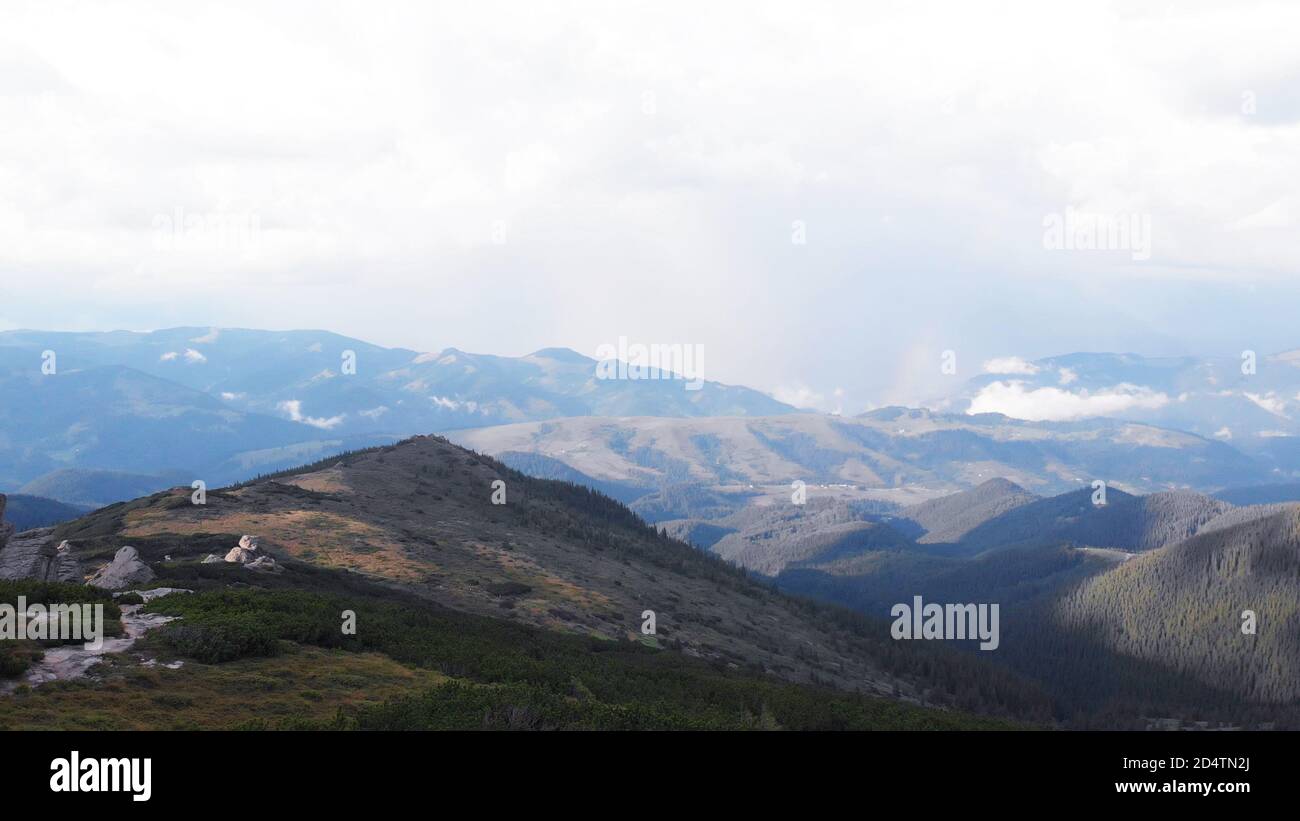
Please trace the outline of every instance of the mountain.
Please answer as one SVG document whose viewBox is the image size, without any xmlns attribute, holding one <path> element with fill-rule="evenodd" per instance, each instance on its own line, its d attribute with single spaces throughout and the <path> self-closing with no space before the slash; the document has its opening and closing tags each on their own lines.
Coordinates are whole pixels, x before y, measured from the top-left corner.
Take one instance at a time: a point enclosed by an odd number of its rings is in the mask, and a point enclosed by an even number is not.
<svg viewBox="0 0 1300 821">
<path fill-rule="evenodd" d="M 911 543 L 908 538 L 858 504 L 826 499 L 814 499 L 802 505 L 770 504 L 752 507 L 737 515 L 716 521 L 730 530 L 710 547 L 711 552 L 726 560 L 759 574 L 774 576 L 791 564 L 821 562 L 872 551 L 906 549 Z"/>
<path fill-rule="evenodd" d="M 971 553 L 1028 542 L 1063 542 L 1136 551 L 1148 550 L 1188 538 L 1208 523 L 1231 509 L 1229 504 L 1204 495 L 1185 491 L 1134 496 L 1112 488 L 1107 490 L 1104 504 L 1094 504 L 1094 490 L 1084 489 L 1026 503 L 985 521 L 962 535 L 956 544 L 962 552 Z"/>
<path fill-rule="evenodd" d="M 141 474 L 104 470 L 65 468 L 53 471 L 24 484 L 20 490 L 25 493 L 91 509 L 149 494 L 167 488 L 190 484 L 191 476 L 178 472 L 163 474 Z"/>
<path fill-rule="evenodd" d="M 1300 502 L 1300 483 L 1280 483 L 1259 485 L 1235 488 L 1228 488 L 1212 494 L 1217 498 L 1235 505 L 1249 505 L 1272 504 L 1291 502 Z"/>
<path fill-rule="evenodd" d="M 497 617 L 541 627 L 621 640 L 638 633 L 643 609 L 656 611 L 660 636 L 702 657 L 743 662 L 804 681 L 811 675 L 888 692 L 894 683 L 862 648 L 830 651 L 837 641 L 796 606 L 714 558 L 658 534 L 616 502 L 572 484 L 533 479 L 436 437 L 417 437 L 397 445 L 335 457 L 312 466 L 210 493 L 205 507 L 190 504 L 186 489 L 106 508 L 79 521 L 57 527 L 51 539 L 68 539 L 88 562 L 107 555 L 115 544 L 131 543 L 151 562 L 166 553 L 178 561 L 197 559 L 246 532 L 257 534 L 263 547 L 276 556 L 324 568 L 345 569 L 456 610 Z M 780 634 L 755 635 L 753 624 L 782 624 Z M 492 504 L 493 482 L 504 481 L 505 504 Z M 800 646 L 824 647 L 817 662 L 804 658 Z"/>
<path fill-rule="evenodd" d="M 925 543 L 950 543 L 957 542 L 976 527 L 1003 514 L 1034 501 L 1040 498 L 1006 479 L 994 478 L 986 481 L 972 489 L 911 506 L 903 510 L 901 515 L 917 523 L 926 533 L 917 541 Z"/>
<path fill-rule="evenodd" d="M 57 500 L 24 494 L 12 494 L 7 496 L 8 502 L 3 518 L 14 525 L 17 532 L 49 526 L 77 518 L 90 510 L 88 506 L 66 504 Z"/>
<path fill-rule="evenodd" d="M 974 527 L 954 544 L 887 544 L 823 555 L 798 550 L 798 544 L 835 539 L 837 526 L 807 529 L 785 539 L 784 551 L 760 557 L 769 571 L 787 556 L 772 580 L 779 589 L 881 617 L 918 595 L 928 602 L 994 602 L 1001 607 L 1002 640 L 996 659 L 1049 691 L 1071 727 L 1150 728 L 1206 719 L 1225 727 L 1300 726 L 1296 684 L 1300 653 L 1300 600 L 1294 591 L 1300 558 L 1300 503 L 1239 507 L 1193 494 L 1109 495 L 1107 506 L 1092 508 L 1089 489 L 1021 504 Z M 956 511 L 967 500 L 976 519 L 981 497 L 1009 498 L 1017 491 L 1000 484 L 977 493 L 956 494 L 921 512 Z M 1253 610 L 1259 623 L 1256 633 L 1242 633 L 1244 611 Z M 1123 545 L 1123 550 L 1089 545 Z"/>
<path fill-rule="evenodd" d="M 275 726 L 388 728 L 489 727 L 933 727 L 998 726 L 962 713 L 922 706 L 961 707 L 1006 715 L 1046 717 L 1042 695 L 980 659 L 939 647 L 901 646 L 889 637 L 888 625 L 782 595 L 719 560 L 657 533 L 616 501 L 570 483 L 533 479 L 437 437 L 417 437 L 395 445 L 353 452 L 207 494 L 207 505 L 193 505 L 185 488 L 110 506 L 47 532 L 47 546 L 67 540 L 73 557 L 91 571 L 129 544 L 158 576 L 149 584 L 197 591 L 150 602 L 150 612 L 182 617 L 148 639 L 146 655 L 127 654 L 89 679 L 98 726 L 149 726 L 192 713 L 181 707 L 206 692 L 198 722 L 249 715 L 249 705 L 285 692 L 296 697 L 283 714 L 254 713 Z M 232 548 L 243 534 L 252 534 L 275 565 L 262 571 L 203 557 Z M 0 699 L 0 726 L 30 726 L 48 713 L 29 714 L 26 701 Z M 59 701 L 57 726 L 73 726 L 85 707 Z M 356 638 L 339 629 L 341 612 L 357 617 Z M 367 694 L 366 668 L 384 693 L 380 701 Z M 341 704 L 333 680 L 340 676 L 353 700 Z M 169 714 L 148 701 L 168 692 Z M 145 656 L 160 663 L 148 671 L 137 665 Z M 642 632 L 648 615 L 657 623 L 651 635 Z M 249 687 L 221 687 L 232 676 Z"/>
<path fill-rule="evenodd" d="M 60 370 L 56 375 L 43 375 L 37 366 L 3 371 L 3 364 L 13 365 L 12 351 L 0 363 L 0 484 L 14 488 L 58 469 L 77 468 L 148 474 L 180 470 L 213 483 L 221 480 L 220 467 L 235 454 L 320 440 L 320 431 L 295 422 L 232 409 L 205 393 L 123 366 L 106 366 L 82 370 Z"/>
<path fill-rule="evenodd" d="M 1270 703 L 1293 702 L 1300 697 L 1300 598 L 1296 593 L 1296 580 L 1300 575 L 1300 508 L 1294 508 L 1193 538 L 1143 555 L 1089 580 L 1063 598 L 1054 609 L 1054 615 L 1066 628 L 1096 636 L 1115 652 L 1167 666 L 1198 681 L 1250 700 Z M 1254 634 L 1243 631 L 1243 612 L 1250 610 L 1258 617 Z"/>
<path fill-rule="evenodd" d="M 905 504 L 973 487 L 990 478 L 1003 477 L 1035 493 L 1059 492 L 1099 478 L 1134 491 L 1193 488 L 1215 489 L 1265 475 L 1257 465 L 1227 444 L 1176 431 L 1104 419 L 1068 423 L 1028 422 L 997 415 L 942 414 L 918 409 L 889 408 L 850 418 L 810 414 L 757 418 L 575 418 L 452 432 L 454 440 L 485 453 L 532 453 L 559 461 L 592 478 L 653 489 L 672 484 L 694 483 L 719 487 L 782 489 L 785 496 L 792 481 L 816 482 L 828 487 L 810 492 L 867 491 Z"/>
<path fill-rule="evenodd" d="M 1229 443 L 1267 467 L 1275 480 L 1300 477 L 1300 350 L 1269 354 L 1265 352 L 1241 352 L 1209 357 L 1147 357 L 1134 354 L 1077 353 L 1034 360 L 997 359 L 984 363 L 985 372 L 968 380 L 960 389 L 937 403 L 947 411 L 1000 412 L 1027 419 L 1076 419 L 1088 416 L 1105 416 L 1186 431 Z"/>
<path fill-rule="evenodd" d="M 179 328 L 151 332 L 69 333 L 14 331 L 0 332 L 0 488 L 12 489 L 61 469 L 105 470 L 154 475 L 176 470 L 214 485 L 273 471 L 345 450 L 392 442 L 409 435 L 485 425 L 597 413 L 684 416 L 788 413 L 795 410 L 757 391 L 705 381 L 694 391 L 675 379 L 597 379 L 597 361 L 563 349 L 547 349 L 519 358 L 471 354 L 451 349 L 433 354 L 385 348 L 328 332 Z M 94 498 L 124 497 L 125 487 L 97 490 Z"/>
</svg>

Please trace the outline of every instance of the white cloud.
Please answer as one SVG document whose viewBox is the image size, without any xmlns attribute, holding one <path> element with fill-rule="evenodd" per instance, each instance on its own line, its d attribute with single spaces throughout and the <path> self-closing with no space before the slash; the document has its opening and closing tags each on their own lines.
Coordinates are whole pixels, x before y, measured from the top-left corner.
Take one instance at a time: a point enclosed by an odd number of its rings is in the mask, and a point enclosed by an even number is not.
<svg viewBox="0 0 1300 821">
<path fill-rule="evenodd" d="M 319 428 L 327 430 L 336 427 L 346 419 L 346 413 L 327 418 L 303 416 L 300 400 L 286 400 L 279 403 L 278 409 L 287 414 L 292 421 L 304 423 Z"/>
<path fill-rule="evenodd" d="M 184 354 L 186 361 L 195 364 L 207 362 L 207 357 L 200 352 L 192 348 L 187 348 Z"/>
<path fill-rule="evenodd" d="M 1004 375 L 1033 375 L 1038 373 L 1042 368 L 1020 357 L 1011 356 L 991 359 L 983 362 L 984 373 Z"/>
<path fill-rule="evenodd" d="M 245 398 L 246 394 L 242 392 L 222 392 L 220 395 L 223 400 L 228 401 L 236 401 Z"/>
<path fill-rule="evenodd" d="M 1161 408 L 1170 401 L 1167 395 L 1149 388 L 1125 383 L 1101 390 L 1072 392 L 1055 387 L 1028 389 L 1023 381 L 998 381 L 985 386 L 971 401 L 968 413 L 1000 413 L 1011 417 L 1036 421 L 1064 421 L 1091 417 L 1120 415 L 1133 410 L 1153 410 Z"/>
<path fill-rule="evenodd" d="M 382 405 L 373 408 L 359 411 L 359 415 L 372 419 L 377 419 L 389 411 L 389 407 Z"/>
<path fill-rule="evenodd" d="M 1077 380 L 1077 376 L 1076 372 L 1069 368 L 1065 367 L 1060 367 L 1058 380 L 1060 385 L 1068 385 Z"/>
<path fill-rule="evenodd" d="M 1232 440 L 1232 431 L 1226 426 L 1224 426 L 1213 434 L 1214 437 L 1226 440 Z"/>
<path fill-rule="evenodd" d="M 171 361 L 175 360 L 179 357 L 179 353 L 174 351 L 170 351 L 164 353 L 159 357 L 160 361 Z"/>
<path fill-rule="evenodd" d="M 1270 391 L 1266 394 L 1259 394 L 1248 392 L 1242 394 L 1250 401 L 1262 409 L 1272 414 L 1285 417 L 1286 403 L 1285 399 L 1276 395 L 1275 392 Z"/>
<path fill-rule="evenodd" d="M 220 334 L 220 330 L 217 328 L 213 328 L 206 334 L 192 338 L 188 341 L 198 344 L 211 344 L 218 341 Z"/>
</svg>

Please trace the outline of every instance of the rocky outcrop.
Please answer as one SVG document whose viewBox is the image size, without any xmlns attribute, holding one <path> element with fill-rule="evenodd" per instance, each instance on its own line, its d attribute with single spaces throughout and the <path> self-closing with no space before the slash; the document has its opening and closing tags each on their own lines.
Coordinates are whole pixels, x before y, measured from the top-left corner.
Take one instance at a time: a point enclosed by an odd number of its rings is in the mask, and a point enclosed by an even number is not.
<svg viewBox="0 0 1300 821">
<path fill-rule="evenodd" d="M 247 564 L 254 561 L 262 555 L 258 543 L 257 537 L 243 534 L 237 546 L 228 552 L 225 558 L 225 562 L 237 562 L 241 564 Z"/>
<path fill-rule="evenodd" d="M 113 560 L 94 574 L 88 584 L 110 590 L 119 590 L 150 582 L 155 576 L 154 571 L 140 559 L 138 551 L 133 546 L 123 546 L 116 554 Z"/>
<path fill-rule="evenodd" d="M 260 549 L 257 536 L 243 535 L 240 540 L 238 545 L 230 550 L 224 558 L 225 562 L 242 564 L 246 569 L 268 572 L 281 572 L 282 569 L 275 560 Z M 215 559 L 215 555 L 210 555 L 202 561 L 209 564 Z"/>
<path fill-rule="evenodd" d="M 83 573 L 66 540 L 56 547 L 51 540 L 52 528 L 31 530 L 15 536 L 14 526 L 3 519 L 8 498 L 0 493 L 0 579 L 32 579 L 43 581 L 84 582 Z"/>
<path fill-rule="evenodd" d="M 5 494 L 0 494 L 0 552 L 2 552 L 15 530 L 15 526 L 4 520 L 4 514 L 7 504 L 7 498 Z"/>
<path fill-rule="evenodd" d="M 51 528 L 28 531 L 11 538 L 6 546 L 0 548 L 0 579 L 32 579 L 40 581 L 57 581 L 75 583 L 84 583 L 84 572 L 65 540 L 56 547 L 51 538 Z"/>
</svg>

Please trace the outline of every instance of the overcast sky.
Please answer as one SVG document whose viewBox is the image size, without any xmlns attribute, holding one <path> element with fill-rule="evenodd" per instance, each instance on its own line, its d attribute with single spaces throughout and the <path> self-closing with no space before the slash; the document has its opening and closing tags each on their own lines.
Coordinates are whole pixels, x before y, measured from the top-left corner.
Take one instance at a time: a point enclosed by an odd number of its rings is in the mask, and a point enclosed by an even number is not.
<svg viewBox="0 0 1300 821">
<path fill-rule="evenodd" d="M 953 349 L 963 376 L 992 356 L 1037 357 L 1080 350 L 1219 355 L 1300 347 L 1300 4 L 1292 2 L 690 3 L 94 3 L 75 9 L 50 1 L 0 5 L 0 328 L 146 329 L 178 325 L 329 329 L 385 345 L 517 355 L 559 344 L 587 353 L 615 340 L 704 344 L 707 377 L 766 389 L 785 399 L 845 411 L 928 398 L 941 386 L 940 353 Z M 1138 228 L 1109 251 L 1054 246 L 1048 228 L 1071 214 L 1104 216 Z"/>
</svg>

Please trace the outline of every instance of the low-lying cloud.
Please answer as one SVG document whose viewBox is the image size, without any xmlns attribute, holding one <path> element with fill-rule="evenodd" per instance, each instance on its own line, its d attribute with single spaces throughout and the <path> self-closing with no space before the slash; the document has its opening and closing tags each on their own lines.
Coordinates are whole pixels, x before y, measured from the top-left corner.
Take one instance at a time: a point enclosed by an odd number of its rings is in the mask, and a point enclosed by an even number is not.
<svg viewBox="0 0 1300 821">
<path fill-rule="evenodd" d="M 278 408 L 289 416 L 292 421 L 303 423 L 326 430 L 336 427 L 346 419 L 346 413 L 327 418 L 306 416 L 302 412 L 302 404 L 300 400 L 287 400 L 279 403 Z"/>
<path fill-rule="evenodd" d="M 1000 413 L 1010 417 L 1034 421 L 1066 421 L 1092 417 L 1121 415 L 1134 410 L 1157 410 L 1171 401 L 1167 394 L 1142 386 L 1125 383 L 1093 391 L 1086 390 L 1072 391 L 1056 387 L 1029 388 L 1022 380 L 994 382 L 983 387 L 971 401 L 967 413 Z"/>
</svg>

